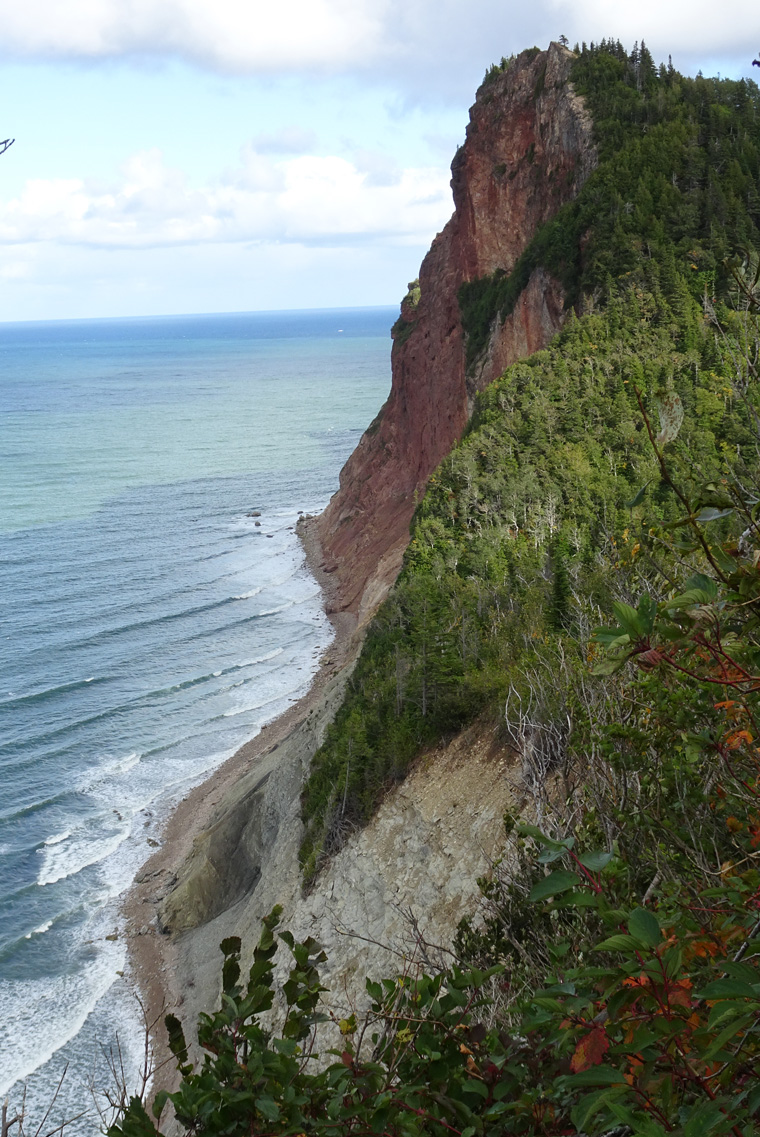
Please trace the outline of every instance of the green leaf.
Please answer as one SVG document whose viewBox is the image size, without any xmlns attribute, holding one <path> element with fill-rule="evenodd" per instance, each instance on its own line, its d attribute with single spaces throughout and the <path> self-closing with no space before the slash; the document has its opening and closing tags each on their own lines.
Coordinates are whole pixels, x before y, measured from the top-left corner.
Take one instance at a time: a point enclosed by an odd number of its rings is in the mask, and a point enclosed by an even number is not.
<svg viewBox="0 0 760 1137">
<path fill-rule="evenodd" d="M 589 908 L 596 907 L 598 903 L 598 899 L 597 895 L 586 888 L 567 892 L 557 901 L 555 907 L 564 909 L 573 907 L 578 908 Z"/>
<path fill-rule="evenodd" d="M 188 1062 L 188 1049 L 182 1025 L 178 1018 L 172 1014 L 168 1014 L 165 1018 L 164 1022 L 169 1036 L 169 1045 L 172 1052 L 180 1065 Z"/>
<path fill-rule="evenodd" d="M 270 1122 L 274 1122 L 278 1120 L 280 1115 L 280 1109 L 277 1103 L 269 1096 L 263 1096 L 255 1100 L 255 1106 L 265 1119 Z"/>
<path fill-rule="evenodd" d="M 760 1108 L 760 1086 L 753 1090 L 749 1097 L 747 1105 L 748 1111 L 752 1117 L 754 1116 Z"/>
<path fill-rule="evenodd" d="M 558 999 L 540 995 L 534 995 L 531 1001 L 535 1006 L 545 1010 L 562 1011 L 563 1005 Z"/>
<path fill-rule="evenodd" d="M 683 1129 L 683 1137 L 706 1137 L 717 1130 L 720 1133 L 727 1134 L 732 1131 L 726 1123 L 728 1119 L 719 1103 L 700 1101 L 692 1106 L 689 1119 Z"/>
<path fill-rule="evenodd" d="M 637 608 L 638 623 L 642 630 L 643 635 L 648 637 L 652 633 L 657 613 L 657 602 L 647 593 L 643 593 L 640 598 Z"/>
<path fill-rule="evenodd" d="M 366 989 L 370 997 L 377 1003 L 381 1002 L 383 995 L 382 989 L 379 983 L 372 981 L 367 977 L 366 984 Z"/>
<path fill-rule="evenodd" d="M 569 1089 L 582 1086 L 626 1085 L 623 1073 L 610 1067 L 600 1065 L 579 1073 L 570 1075 L 564 1079 Z"/>
<path fill-rule="evenodd" d="M 617 1118 L 626 1122 L 635 1120 L 626 1110 L 621 1119 L 616 1106 L 616 1100 L 620 1097 L 621 1087 L 617 1085 L 613 1088 L 607 1087 L 594 1093 L 584 1095 L 579 1102 L 571 1111 L 572 1120 L 578 1132 L 583 1134 L 587 1130 L 588 1124 L 592 1117 L 602 1109 L 607 1109 Z"/>
<path fill-rule="evenodd" d="M 551 849 L 563 851 L 574 846 L 574 838 L 568 838 L 560 841 L 549 837 L 534 825 L 522 823 L 516 827 L 517 833 L 521 836 L 529 836 Z"/>
<path fill-rule="evenodd" d="M 653 948 L 659 945 L 661 941 L 661 932 L 659 924 L 652 912 L 639 907 L 633 910 L 628 919 L 628 932 L 641 943 Z"/>
<path fill-rule="evenodd" d="M 612 607 L 615 615 L 620 624 L 627 634 L 634 640 L 640 639 L 645 633 L 640 621 L 638 612 L 629 605 L 618 601 L 614 601 Z"/>
<path fill-rule="evenodd" d="M 620 933 L 613 935 L 595 946 L 594 950 L 605 951 L 617 951 L 632 954 L 639 946 L 638 941 L 631 936 Z"/>
<path fill-rule="evenodd" d="M 609 676 L 619 671 L 626 663 L 630 657 L 630 653 L 621 653 L 614 656 L 610 656 L 593 667 L 592 674 L 596 676 Z"/>
<path fill-rule="evenodd" d="M 598 872 L 605 868 L 612 858 L 614 853 L 603 851 L 595 851 L 578 855 L 578 861 L 586 868 L 591 871 Z"/>
<path fill-rule="evenodd" d="M 635 496 L 631 501 L 624 503 L 627 508 L 633 508 L 640 504 L 643 499 L 647 489 L 653 479 L 649 479 L 639 490 Z"/>
<path fill-rule="evenodd" d="M 732 1016 L 733 1020 L 713 1040 L 702 1056 L 705 1061 L 712 1061 L 719 1055 L 725 1045 L 738 1034 L 751 1026 L 754 1021 L 754 1015 L 748 1015 L 740 1013 L 747 1008 L 742 1003 L 740 1012 Z"/>
<path fill-rule="evenodd" d="M 672 540 L 672 548 L 677 551 L 683 553 L 691 553 L 695 551 L 699 548 L 699 543 L 690 538 L 680 536 Z"/>
<path fill-rule="evenodd" d="M 529 895 L 529 901 L 535 902 L 566 891 L 572 888 L 579 883 L 579 877 L 573 872 L 565 870 L 555 870 L 533 887 Z"/>
<path fill-rule="evenodd" d="M 757 990 L 749 984 L 737 979 L 726 978 L 717 980 L 711 983 L 697 996 L 704 999 L 759 998 Z"/>
<path fill-rule="evenodd" d="M 620 627 L 611 628 L 599 627 L 594 630 L 592 638 L 603 646 L 608 648 L 614 646 L 624 646 L 630 643 L 630 636 Z"/>
<path fill-rule="evenodd" d="M 155 1118 L 159 1120 L 169 1094 L 169 1091 L 165 1090 L 161 1090 L 156 1095 L 152 1104 L 151 1110 Z"/>
<path fill-rule="evenodd" d="M 687 527 L 693 524 L 693 517 L 691 514 L 685 517 L 682 517 L 676 520 L 663 525 L 662 527 L 666 532 Z"/>
<path fill-rule="evenodd" d="M 714 580 L 702 573 L 695 573 L 685 583 L 685 590 L 697 590 L 705 594 L 710 600 L 714 600 L 718 594 L 718 587 Z"/>
<path fill-rule="evenodd" d="M 241 974 L 241 969 L 236 955 L 225 955 L 222 976 L 222 986 L 225 993 L 230 994 L 234 993 L 234 989 Z"/>
<path fill-rule="evenodd" d="M 713 507 L 705 507 L 700 512 L 695 519 L 698 523 L 704 523 L 714 521 L 730 515 L 735 512 L 733 508 L 721 509 Z"/>
</svg>

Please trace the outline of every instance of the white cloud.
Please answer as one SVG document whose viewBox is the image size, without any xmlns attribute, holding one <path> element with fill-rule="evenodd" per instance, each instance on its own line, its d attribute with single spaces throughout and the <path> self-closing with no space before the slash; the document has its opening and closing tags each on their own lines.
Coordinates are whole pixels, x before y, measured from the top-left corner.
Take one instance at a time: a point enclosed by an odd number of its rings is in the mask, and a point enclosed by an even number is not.
<svg viewBox="0 0 760 1137">
<path fill-rule="evenodd" d="M 399 82 L 407 93 L 471 91 L 474 78 L 494 59 L 535 43 L 542 46 L 562 33 L 586 41 L 609 35 L 630 43 L 643 38 L 660 54 L 722 56 L 749 63 L 760 37 L 760 21 L 756 0 L 688 0 L 626 0 L 613 6 L 606 0 L 541 0 L 527 7 L 499 0 L 285 0 L 277 5 L 265 0 L 139 0 L 0 0 L 3 33 L 0 53 L 12 57 L 93 60 L 125 57 L 181 58 L 218 71 L 234 73 L 362 73 Z"/>
<path fill-rule="evenodd" d="M 379 38 L 382 0 L 292 0 L 275 6 L 267 0 L 163 0 L 27 0 L 3 0 L 0 6 L 4 52 L 53 58 L 70 57 L 95 59 L 127 55 L 176 55 L 223 70 L 240 71 L 275 71 L 348 65 L 364 45 Z"/>
<path fill-rule="evenodd" d="M 617 4 L 612 11 L 608 0 L 553 0 L 553 7 L 573 30 L 566 32 L 571 39 L 580 38 L 589 41 L 609 36 L 620 39 L 630 48 L 634 41 L 644 39 L 658 58 L 664 54 L 696 54 L 703 52 L 709 55 L 733 54 L 745 57 L 749 67 L 754 52 L 760 47 L 760 19 L 756 0 L 730 0 L 722 5 L 709 0 L 639 0 L 635 3 Z"/>
<path fill-rule="evenodd" d="M 377 150 L 359 149 L 354 156 L 357 167 L 362 173 L 366 174 L 368 185 L 387 186 L 397 184 L 402 175 L 399 165 L 392 156 Z"/>
<path fill-rule="evenodd" d="M 389 304 L 396 306 L 406 291 L 406 282 L 416 276 L 425 246 L 378 243 L 366 246 L 321 247 L 293 244 L 243 244 L 229 243 L 128 250 L 61 245 L 50 242 L 17 247 L 13 255 L 23 259 L 24 272 L 0 273 L 0 311 L 3 321 L 37 319 L 156 315 L 175 313 L 242 311 Z"/>
<path fill-rule="evenodd" d="M 395 177 L 374 177 L 368 170 L 341 157 L 307 155 L 277 160 L 248 148 L 244 151 L 240 168 L 202 187 L 191 187 L 182 172 L 166 166 L 157 148 L 135 154 L 124 164 L 119 182 L 109 187 L 86 179 L 30 179 L 16 198 L 0 203 L 0 242 L 7 245 L 45 241 L 94 247 L 131 249 L 224 242 L 294 243 L 325 246 L 382 241 L 426 244 L 451 214 L 447 169 L 422 167 L 399 170 Z"/>
</svg>

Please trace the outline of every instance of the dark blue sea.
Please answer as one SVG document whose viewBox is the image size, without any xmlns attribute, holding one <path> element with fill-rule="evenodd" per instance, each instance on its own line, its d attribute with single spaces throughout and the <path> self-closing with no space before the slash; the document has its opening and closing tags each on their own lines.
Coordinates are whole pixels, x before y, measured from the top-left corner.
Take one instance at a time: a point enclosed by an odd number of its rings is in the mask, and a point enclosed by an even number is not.
<svg viewBox="0 0 760 1137">
<path fill-rule="evenodd" d="M 57 1114 L 89 1112 L 73 1129 L 85 1135 L 99 1131 L 89 1087 L 106 1079 L 103 1053 L 118 1042 L 128 1067 L 138 1063 L 142 1031 L 139 1010 L 125 978 L 118 898 L 161 837 L 162 822 L 173 803 L 304 692 L 331 634 L 293 529 L 299 512 L 318 512 L 335 490 L 340 468 L 389 392 L 391 308 L 38 323 L 0 324 L 0 1098 L 28 1077 L 32 1121 L 68 1063 Z"/>
</svg>

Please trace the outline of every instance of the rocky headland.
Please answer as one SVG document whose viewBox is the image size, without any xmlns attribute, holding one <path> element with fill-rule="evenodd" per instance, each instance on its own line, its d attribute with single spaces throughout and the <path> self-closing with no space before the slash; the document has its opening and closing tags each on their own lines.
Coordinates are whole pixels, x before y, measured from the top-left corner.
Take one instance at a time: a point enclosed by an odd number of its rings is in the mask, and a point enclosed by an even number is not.
<svg viewBox="0 0 760 1137">
<path fill-rule="evenodd" d="M 568 78 L 574 55 L 556 43 L 545 52 L 527 51 L 482 87 L 471 111 L 466 140 L 451 164 L 455 212 L 426 257 L 393 331 L 391 395 L 340 474 L 340 488 L 323 514 L 300 527 L 311 566 L 322 585 L 337 636 L 308 695 L 183 801 L 167 826 L 163 845 L 141 872 L 127 902 L 133 970 L 152 1021 L 171 1008 L 191 1027 L 200 1011 L 211 1009 L 219 993 L 219 941 L 233 933 L 253 947 L 262 917 L 277 903 L 283 906 L 282 923 L 297 936 L 311 934 L 327 947 L 330 958 L 328 979 L 335 1008 L 349 1007 L 362 998 L 365 976 L 408 953 L 418 936 L 445 949 L 459 920 L 474 910 L 473 880 L 489 869 L 500 843 L 504 810 L 520 808 L 522 792 L 514 757 L 490 729 L 472 728 L 421 758 L 406 781 L 390 793 L 369 827 L 353 836 L 304 898 L 298 859 L 301 834 L 300 793 L 308 767 L 338 707 L 362 641 L 362 631 L 397 576 L 408 539 L 411 516 L 428 477 L 463 434 L 476 394 L 513 362 L 547 345 L 567 317 L 562 287 L 542 269 L 535 269 L 510 316 L 493 322 L 487 346 L 468 369 L 458 295 L 461 284 L 500 270 L 508 274 L 538 227 L 576 195 L 596 164 L 591 118 Z"/>
<path fill-rule="evenodd" d="M 566 315 L 562 287 L 541 268 L 535 270 L 510 316 L 493 324 L 486 349 L 469 369 L 458 296 L 462 284 L 500 271 L 508 275 L 538 229 L 576 195 L 597 163 L 591 117 L 568 79 L 574 55 L 556 43 L 544 52 L 527 51 L 478 91 L 464 142 L 452 162 L 453 216 L 435 240 L 420 269 L 418 286 L 410 287 L 393 334 L 391 395 L 341 472 L 339 490 L 323 514 L 312 523 L 322 549 L 324 568 L 336 577 L 335 609 L 355 612 L 361 624 L 372 615 L 398 573 L 415 505 L 430 475 L 461 436 L 471 413 L 474 396 L 515 361 L 546 346 L 560 328 Z"/>
</svg>

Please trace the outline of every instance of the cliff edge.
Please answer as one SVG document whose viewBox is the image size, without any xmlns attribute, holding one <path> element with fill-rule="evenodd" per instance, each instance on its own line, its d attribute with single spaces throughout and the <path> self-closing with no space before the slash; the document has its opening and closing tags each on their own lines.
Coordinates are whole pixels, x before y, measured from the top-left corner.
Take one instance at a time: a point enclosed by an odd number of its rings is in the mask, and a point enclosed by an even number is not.
<svg viewBox="0 0 760 1137">
<path fill-rule="evenodd" d="M 455 212 L 421 264 L 419 286 L 411 287 L 393 331 L 391 395 L 341 472 L 340 487 L 323 514 L 310 523 L 322 548 L 324 569 L 336 577 L 334 609 L 352 611 L 363 624 L 374 612 L 398 574 L 416 501 L 431 473 L 460 438 L 471 412 L 474 396 L 516 360 L 546 346 L 561 327 L 565 314 L 563 289 L 542 269 L 535 269 L 514 310 L 503 323 L 494 320 L 488 346 L 468 372 L 465 360 L 466 345 L 457 296 L 462 284 L 498 271 L 509 273 L 539 227 L 576 195 L 597 163 L 590 115 L 568 79 L 575 55 L 555 42 L 545 52 L 525 51 L 503 70 L 494 70 L 478 91 L 463 145 L 451 163 Z"/>
</svg>

